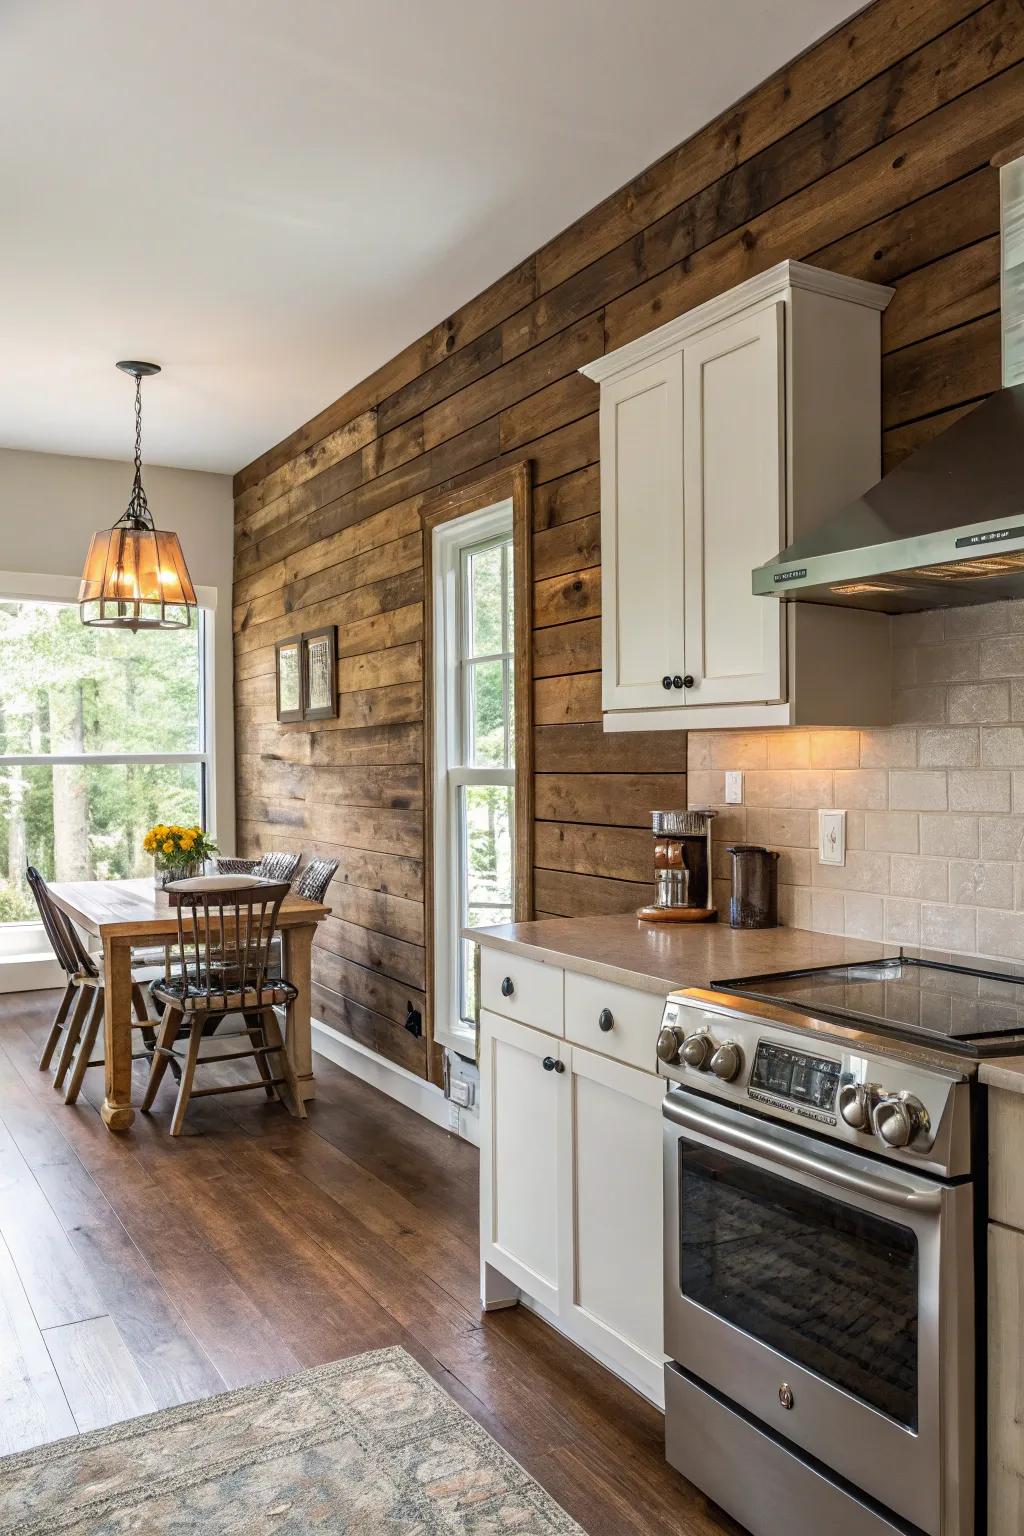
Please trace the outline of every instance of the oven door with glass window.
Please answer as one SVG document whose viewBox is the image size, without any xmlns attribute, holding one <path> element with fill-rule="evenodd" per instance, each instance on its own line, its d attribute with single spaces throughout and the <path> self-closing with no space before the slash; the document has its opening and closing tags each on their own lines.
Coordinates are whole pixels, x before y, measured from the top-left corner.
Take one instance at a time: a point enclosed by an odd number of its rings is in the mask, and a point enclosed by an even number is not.
<svg viewBox="0 0 1024 1536">
<path fill-rule="evenodd" d="M 972 1189 L 968 1183 L 946 1184 L 675 1088 L 665 1099 L 665 1351 L 680 1366 L 929 1536 L 970 1536 L 973 1516 L 974 1405 Z"/>
</svg>

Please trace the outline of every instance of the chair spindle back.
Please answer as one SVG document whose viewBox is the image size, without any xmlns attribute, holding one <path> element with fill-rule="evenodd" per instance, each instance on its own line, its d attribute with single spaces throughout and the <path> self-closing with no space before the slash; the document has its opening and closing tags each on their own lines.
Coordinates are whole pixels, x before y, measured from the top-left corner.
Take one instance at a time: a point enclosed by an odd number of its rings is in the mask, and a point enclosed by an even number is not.
<svg viewBox="0 0 1024 1536">
<path fill-rule="evenodd" d="M 55 903 L 45 879 L 35 866 L 27 866 L 26 874 L 27 882 L 35 900 L 46 935 L 62 968 L 69 977 L 76 976 L 97 977 L 98 968 L 85 946 L 73 923 Z"/>
<path fill-rule="evenodd" d="M 209 1010 L 227 1010 L 229 996 L 259 995 L 267 983 L 268 960 L 282 902 L 291 889 L 285 881 L 272 884 L 177 892 L 178 961 L 183 987 L 193 998 L 204 997 Z"/>
</svg>

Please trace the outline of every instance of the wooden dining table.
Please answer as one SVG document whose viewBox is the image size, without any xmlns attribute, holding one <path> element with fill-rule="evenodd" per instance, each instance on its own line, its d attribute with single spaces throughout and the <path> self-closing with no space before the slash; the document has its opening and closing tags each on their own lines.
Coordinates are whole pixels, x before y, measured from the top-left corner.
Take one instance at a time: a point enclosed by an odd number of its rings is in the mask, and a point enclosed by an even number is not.
<svg viewBox="0 0 1024 1536">
<path fill-rule="evenodd" d="M 57 882 L 48 888 L 55 902 L 80 929 L 102 942 L 105 1001 L 104 1027 L 105 1095 L 100 1115 L 110 1131 L 127 1131 L 136 1116 L 132 1104 L 132 951 L 155 947 L 177 940 L 178 917 L 165 892 L 158 889 L 151 878 L 118 881 Z M 286 1008 L 285 1044 L 304 1099 L 314 1098 L 311 1035 L 311 949 L 316 926 L 329 914 L 329 907 L 289 893 L 280 907 L 278 923 L 283 943 L 283 973 L 297 990 L 297 997 Z"/>
</svg>

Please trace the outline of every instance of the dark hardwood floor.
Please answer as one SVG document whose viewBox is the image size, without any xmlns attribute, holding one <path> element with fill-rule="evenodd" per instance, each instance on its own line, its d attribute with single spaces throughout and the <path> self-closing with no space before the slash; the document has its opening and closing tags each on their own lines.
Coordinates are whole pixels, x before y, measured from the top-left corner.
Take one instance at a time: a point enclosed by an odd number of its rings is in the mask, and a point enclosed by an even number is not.
<svg viewBox="0 0 1024 1536">
<path fill-rule="evenodd" d="M 478 1304 L 476 1151 L 318 1057 L 318 1097 L 303 1124 L 255 1093 L 193 1102 L 182 1139 L 166 1135 L 174 1089 L 168 1077 L 152 1118 L 138 1116 L 131 1134 L 112 1137 L 99 1120 L 102 1070 L 91 1069 L 79 1105 L 67 1108 L 35 1062 L 57 998 L 39 992 L 0 997 L 0 1454 L 370 1349 L 401 1344 L 595 1536 L 718 1536 L 739 1531 L 663 1462 L 662 1419 L 654 1409 L 522 1307 L 482 1316 Z"/>
</svg>

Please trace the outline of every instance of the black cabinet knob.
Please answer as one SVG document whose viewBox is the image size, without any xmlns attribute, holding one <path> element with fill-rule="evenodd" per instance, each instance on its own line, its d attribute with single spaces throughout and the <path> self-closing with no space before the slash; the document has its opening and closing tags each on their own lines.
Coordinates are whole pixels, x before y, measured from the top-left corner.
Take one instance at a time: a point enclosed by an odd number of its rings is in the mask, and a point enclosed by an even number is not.
<svg viewBox="0 0 1024 1536">
<path fill-rule="evenodd" d="M 564 1062 L 560 1060 L 555 1060 L 554 1069 L 556 1073 L 560 1074 L 566 1071 Z"/>
<path fill-rule="evenodd" d="M 680 686 L 690 690 L 694 685 L 695 680 L 692 674 L 687 674 L 681 678 L 675 680 L 675 686 Z"/>
<path fill-rule="evenodd" d="M 673 683 L 672 677 L 666 674 L 662 679 L 662 685 L 665 690 L 671 690 Z"/>
<path fill-rule="evenodd" d="M 501 994 L 508 999 L 514 994 L 515 990 L 514 982 L 511 977 L 507 976 L 502 981 L 500 987 Z"/>
<path fill-rule="evenodd" d="M 603 1008 L 600 1013 L 598 1019 L 598 1023 L 599 1029 L 603 1032 L 610 1032 L 614 1025 L 614 1018 L 612 1012 L 607 1008 Z"/>
<path fill-rule="evenodd" d="M 559 1065 L 554 1058 L 550 1056 L 543 1057 L 542 1065 L 544 1070 L 549 1072 L 556 1070 L 557 1066 Z"/>
</svg>

